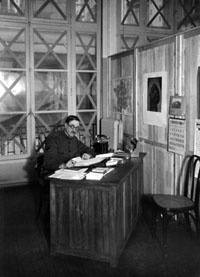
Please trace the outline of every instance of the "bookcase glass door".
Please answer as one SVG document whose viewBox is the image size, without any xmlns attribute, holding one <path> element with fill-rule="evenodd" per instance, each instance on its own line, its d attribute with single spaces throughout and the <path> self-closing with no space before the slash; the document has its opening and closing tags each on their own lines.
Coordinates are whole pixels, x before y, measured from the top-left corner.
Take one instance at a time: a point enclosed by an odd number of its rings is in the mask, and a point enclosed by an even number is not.
<svg viewBox="0 0 200 277">
<path fill-rule="evenodd" d="M 39 0 L 28 1 L 22 0 L 5 0 L 0 3 L 1 26 L 0 31 L 0 154 L 0 159 L 11 159 L 24 156 L 30 156 L 35 151 L 43 151 L 42 144 L 46 136 L 52 131 L 62 129 L 66 116 L 70 114 L 77 114 L 81 123 L 80 139 L 90 146 L 96 133 L 99 116 L 97 111 L 100 104 L 98 95 L 100 88 L 99 82 L 100 78 L 100 37 L 99 27 L 100 19 L 100 1 L 96 0 L 59 1 Z"/>
</svg>

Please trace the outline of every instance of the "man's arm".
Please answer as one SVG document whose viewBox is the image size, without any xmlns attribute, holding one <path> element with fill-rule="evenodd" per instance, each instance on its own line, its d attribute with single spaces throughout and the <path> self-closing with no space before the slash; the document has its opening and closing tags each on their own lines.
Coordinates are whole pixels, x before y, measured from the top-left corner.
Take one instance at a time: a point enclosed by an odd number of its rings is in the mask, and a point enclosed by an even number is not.
<svg viewBox="0 0 200 277">
<path fill-rule="evenodd" d="M 78 149 L 79 147 L 79 152 L 80 156 L 84 159 L 88 159 L 95 156 L 94 150 L 90 147 L 87 146 L 79 140 L 79 145 Z"/>
<path fill-rule="evenodd" d="M 68 157 L 68 160 L 66 156 L 66 151 L 60 151 L 59 148 L 59 138 L 54 136 L 49 136 L 46 140 L 45 144 L 44 163 L 44 168 L 51 171 L 54 171 L 58 169 L 60 165 L 70 159 L 72 157 Z"/>
</svg>

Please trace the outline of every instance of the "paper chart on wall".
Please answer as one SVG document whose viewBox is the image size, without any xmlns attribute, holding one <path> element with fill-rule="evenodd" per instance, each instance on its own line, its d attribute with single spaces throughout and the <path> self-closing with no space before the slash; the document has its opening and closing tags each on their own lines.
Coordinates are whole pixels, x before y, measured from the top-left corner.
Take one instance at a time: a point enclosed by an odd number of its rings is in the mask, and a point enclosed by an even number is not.
<svg viewBox="0 0 200 277">
<path fill-rule="evenodd" d="M 200 120 L 198 120 L 200 119 L 196 120 L 195 125 L 195 134 L 194 149 L 194 154 L 195 154 L 199 156 L 200 156 Z"/>
<path fill-rule="evenodd" d="M 176 153 L 184 156 L 186 144 L 186 123 L 185 119 L 171 118 L 169 118 L 169 122 L 168 141 L 168 151 Z"/>
<path fill-rule="evenodd" d="M 195 124 L 195 128 L 194 143 L 194 154 L 198 156 L 200 156 L 200 119 L 196 119 Z M 197 173 L 199 169 L 199 166 L 196 170 L 195 175 L 197 178 L 198 173 Z"/>
</svg>

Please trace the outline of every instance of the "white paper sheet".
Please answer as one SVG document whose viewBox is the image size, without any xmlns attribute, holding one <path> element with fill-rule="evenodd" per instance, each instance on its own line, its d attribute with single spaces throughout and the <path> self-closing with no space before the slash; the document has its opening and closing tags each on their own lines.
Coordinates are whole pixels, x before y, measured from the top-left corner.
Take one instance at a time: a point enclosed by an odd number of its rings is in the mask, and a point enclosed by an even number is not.
<svg viewBox="0 0 200 277">
<path fill-rule="evenodd" d="M 105 159 L 104 155 L 103 157 L 96 157 L 89 159 L 86 160 L 80 159 L 75 160 L 76 162 L 74 166 L 75 167 L 83 167 L 87 166 L 86 167 L 91 165 L 99 163 Z"/>
<path fill-rule="evenodd" d="M 83 169 L 76 171 L 77 170 L 62 169 L 58 170 L 53 174 L 48 177 L 53 178 L 54 178 L 70 180 L 80 180 L 84 179 L 86 174 L 85 171 L 88 169 L 86 168 L 87 169 Z"/>
</svg>

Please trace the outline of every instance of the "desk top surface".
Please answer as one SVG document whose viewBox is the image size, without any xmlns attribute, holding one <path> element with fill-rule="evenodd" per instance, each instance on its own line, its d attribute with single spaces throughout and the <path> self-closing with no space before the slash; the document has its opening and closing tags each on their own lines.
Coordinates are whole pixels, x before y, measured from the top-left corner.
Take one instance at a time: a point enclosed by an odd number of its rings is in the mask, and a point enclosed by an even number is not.
<svg viewBox="0 0 200 277">
<path fill-rule="evenodd" d="M 133 158 L 126 160 L 124 160 L 123 163 L 118 164 L 114 169 L 114 170 L 107 174 L 100 180 L 88 180 L 84 179 L 80 181 L 81 180 L 66 180 L 54 178 L 50 178 L 51 182 L 51 184 L 62 185 L 72 184 L 77 185 L 94 185 L 95 183 L 95 186 L 100 185 L 116 185 L 120 183 L 133 171 L 139 167 L 141 163 L 143 158 L 146 155 L 139 155 L 141 156 L 137 158 Z"/>
</svg>

